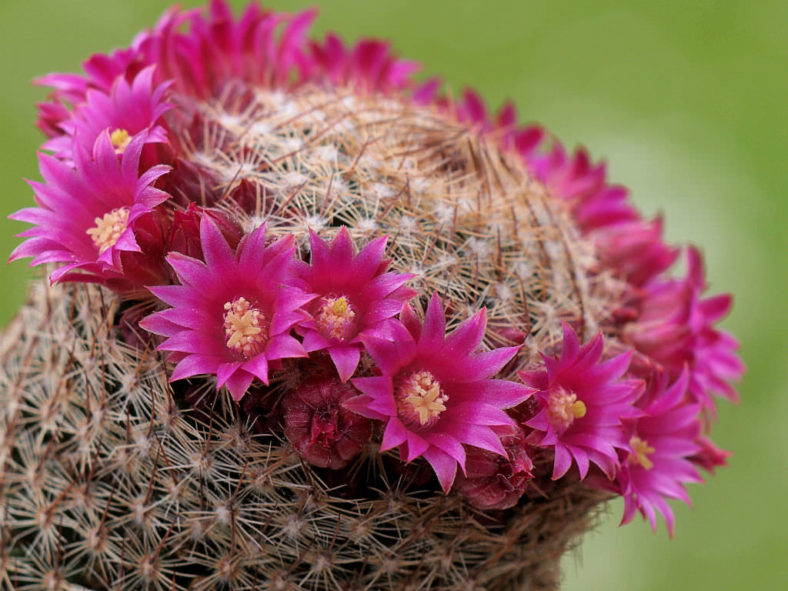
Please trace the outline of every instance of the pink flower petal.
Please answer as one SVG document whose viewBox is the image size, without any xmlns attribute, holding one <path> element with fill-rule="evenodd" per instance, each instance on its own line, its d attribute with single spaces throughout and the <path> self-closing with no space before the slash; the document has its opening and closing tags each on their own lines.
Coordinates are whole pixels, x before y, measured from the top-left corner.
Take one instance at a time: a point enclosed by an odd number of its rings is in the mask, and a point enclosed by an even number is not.
<svg viewBox="0 0 788 591">
<path fill-rule="evenodd" d="M 397 417 L 391 417 L 387 423 L 381 442 L 380 451 L 386 451 L 396 447 L 408 440 L 408 431 Z"/>
<path fill-rule="evenodd" d="M 229 390 L 234 400 L 238 401 L 242 399 L 251 384 L 253 380 L 254 376 L 242 370 L 238 370 L 228 377 L 226 384 L 227 389 Z"/>
<path fill-rule="evenodd" d="M 329 349 L 329 354 L 336 368 L 341 381 L 345 382 L 350 379 L 355 371 L 359 361 L 361 350 L 356 346 L 350 346 L 337 346 Z"/>
<path fill-rule="evenodd" d="M 449 493 L 456 476 L 457 464 L 456 460 L 441 450 L 435 447 L 430 447 L 424 454 L 424 458 L 429 462 L 437 476 L 444 493 Z"/>
</svg>

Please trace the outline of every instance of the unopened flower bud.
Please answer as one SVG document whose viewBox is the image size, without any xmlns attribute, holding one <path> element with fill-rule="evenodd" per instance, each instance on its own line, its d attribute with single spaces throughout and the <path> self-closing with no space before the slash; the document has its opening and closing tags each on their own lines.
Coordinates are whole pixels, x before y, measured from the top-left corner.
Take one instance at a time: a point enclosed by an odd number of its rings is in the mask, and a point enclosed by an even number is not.
<svg viewBox="0 0 788 591">
<path fill-rule="evenodd" d="M 339 469 L 349 464 L 359 453 L 370 438 L 372 426 L 371 421 L 343 407 L 343 402 L 359 393 L 349 384 L 343 384 L 336 376 L 321 376 L 307 379 L 287 394 L 283 401 L 285 432 L 287 438 L 302 458 L 311 464 L 322 468 Z"/>
<path fill-rule="evenodd" d="M 716 468 L 727 465 L 727 458 L 732 455 L 732 452 L 717 447 L 711 440 L 701 435 L 695 442 L 700 446 L 700 450 L 688 458 L 694 464 L 713 474 Z"/>
<path fill-rule="evenodd" d="M 507 509 L 515 506 L 525 491 L 528 482 L 532 477 L 533 464 L 526 451 L 525 436 L 519 428 L 514 427 L 501 434 L 501 441 L 508 455 L 505 457 L 479 448 L 468 447 L 465 475 L 458 473 L 453 487 L 472 505 L 483 510 L 496 510 Z"/>
</svg>

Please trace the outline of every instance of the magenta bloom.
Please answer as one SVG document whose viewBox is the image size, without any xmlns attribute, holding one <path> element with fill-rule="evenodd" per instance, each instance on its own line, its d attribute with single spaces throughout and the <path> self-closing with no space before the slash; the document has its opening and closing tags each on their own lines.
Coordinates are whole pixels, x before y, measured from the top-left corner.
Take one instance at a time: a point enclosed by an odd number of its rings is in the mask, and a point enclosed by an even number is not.
<svg viewBox="0 0 788 591">
<path fill-rule="evenodd" d="M 565 475 L 574 461 L 578 467 L 581 479 L 586 477 L 590 463 L 597 464 L 610 479 L 614 477 L 618 463 L 617 449 L 628 447 L 622 429 L 622 419 L 636 416 L 638 412 L 633 405 L 634 399 L 640 388 L 640 381 L 618 379 L 626 372 L 631 354 L 626 353 L 600 363 L 603 350 L 603 338 L 601 333 L 581 347 L 575 332 L 565 323 L 561 358 L 555 359 L 543 356 L 546 369 L 520 372 L 520 376 L 527 385 L 536 389 L 539 410 L 525 424 L 536 431 L 531 438 L 541 446 L 554 447 L 555 457 L 552 479 L 557 479 Z"/>
<path fill-rule="evenodd" d="M 235 253 L 209 216 L 203 216 L 200 227 L 201 246 L 205 262 L 177 253 L 170 254 L 167 258 L 182 285 L 153 287 L 149 290 L 172 308 L 150 315 L 139 324 L 152 333 L 167 337 L 158 349 L 174 352 L 170 358 L 178 363 L 171 377 L 173 381 L 201 374 L 217 375 L 217 388 L 226 385 L 236 401 L 242 398 L 255 376 L 267 384 L 270 361 L 305 356 L 307 352 L 291 333 L 291 329 L 306 316 L 302 307 L 314 297 L 289 284 L 295 272 L 294 238 L 290 236 L 265 246 L 265 225 L 242 238 Z"/>
<path fill-rule="evenodd" d="M 342 227 L 330 246 L 314 233 L 310 235 L 312 259 L 305 276 L 309 291 L 319 296 L 308 306 L 312 317 L 297 328 L 304 338 L 303 343 L 307 351 L 327 350 L 343 383 L 352 376 L 359 362 L 363 338 L 384 336 L 384 327 L 401 309 L 404 303 L 414 296 L 415 292 L 404 285 L 412 275 L 384 272 L 389 262 L 383 258 L 387 240 L 385 236 L 373 240 L 356 255 L 347 227 Z"/>
<path fill-rule="evenodd" d="M 169 85 L 168 83 L 153 87 L 154 66 L 150 66 L 137 74 L 132 83 L 121 77 L 117 79 L 109 92 L 93 89 L 86 90 L 85 101 L 76 107 L 72 118 L 62 121 L 58 127 L 66 134 L 56 136 L 45 143 L 43 148 L 52 151 L 56 157 L 70 160 L 73 156 L 73 145 L 76 141 L 83 149 L 90 150 L 96 138 L 105 130 L 109 131 L 111 141 L 117 153 L 122 153 L 130 143 L 132 136 L 143 135 L 145 143 L 163 143 L 167 141 L 166 131 L 158 123 L 161 117 L 171 106 L 162 99 Z"/>
<path fill-rule="evenodd" d="M 444 491 L 449 492 L 454 480 L 458 463 L 464 471 L 466 454 L 463 443 L 503 455 L 507 454 L 493 427 L 514 424 L 504 409 L 516 406 L 530 395 L 528 389 L 515 382 L 492 379 L 517 352 L 518 347 L 502 348 L 486 352 L 477 352 L 486 329 L 486 314 L 484 309 L 461 324 L 449 335 L 445 334 L 446 323 L 439 298 L 435 293 L 430 302 L 422 325 L 406 304 L 401 315 L 402 324 L 391 324 L 391 341 L 371 335 L 363 337 L 363 342 L 381 372 L 380 376 L 356 378 L 352 383 L 364 394 L 344 404 L 364 416 L 386 422 L 380 449 L 384 451 L 399 446 L 403 460 L 409 462 L 423 456 L 434 470 Z"/>
<path fill-rule="evenodd" d="M 71 113 L 65 104 L 77 105 L 86 101 L 87 90 L 96 89 L 108 92 L 119 77 L 126 76 L 140 68 L 138 48 L 136 42 L 134 47 L 119 49 L 110 54 L 95 54 L 83 63 L 86 76 L 70 73 L 51 73 L 34 80 L 36 84 L 53 88 L 48 102 L 39 103 L 39 117 L 36 125 L 50 138 L 62 133 L 61 123 L 70 117 Z M 138 36 L 137 40 L 147 37 L 147 33 L 143 33 Z"/>
<path fill-rule="evenodd" d="M 170 169 L 166 166 L 154 166 L 140 175 L 138 170 L 144 135 L 133 138 L 121 156 L 117 154 L 108 133 L 103 132 L 96 140 L 91 154 L 80 148 L 75 151 L 74 168 L 54 157 L 43 154 L 39 155 L 40 169 L 45 182 L 30 182 L 39 207 L 22 209 L 8 217 L 35 225 L 18 236 L 29 238 L 13 251 L 10 260 L 34 256 L 31 266 L 54 262 L 67 263 L 51 273 L 52 283 L 67 278 L 100 281 L 121 276 L 119 251 L 140 251 L 132 230 L 135 220 L 169 198 L 168 194 L 152 187 L 153 182 Z M 70 272 L 77 270 L 83 273 L 77 277 Z"/>
<path fill-rule="evenodd" d="M 688 252 L 687 278 L 679 280 L 671 279 L 654 281 L 646 287 L 640 306 L 641 311 L 637 321 L 627 326 L 623 334 L 638 350 L 648 355 L 667 371 L 676 380 L 686 365 L 690 370 L 689 392 L 709 411 L 714 411 L 713 395 L 721 395 L 735 402 L 739 397 L 729 382 L 739 379 L 745 368 L 737 355 L 738 343 L 731 335 L 714 327 L 729 311 L 732 301 L 731 295 L 723 294 L 701 299 L 701 295 L 706 289 L 701 254 L 692 247 Z"/>
<path fill-rule="evenodd" d="M 691 460 L 694 455 L 701 451 L 701 446 L 697 443 L 701 432 L 701 424 L 698 415 L 701 406 L 687 399 L 688 374 L 684 372 L 670 387 L 666 387 L 667 380 L 660 377 L 651 380 L 649 387 L 639 402 L 644 414 L 628 425 L 629 448 L 628 453 L 624 453 L 617 479 L 625 504 L 622 524 L 629 522 L 637 509 L 647 519 L 656 531 L 656 512 L 662 514 L 672 537 L 674 521 L 673 512 L 665 499 L 670 498 L 679 499 L 689 504 L 689 499 L 683 483 L 703 481 Z"/>
</svg>

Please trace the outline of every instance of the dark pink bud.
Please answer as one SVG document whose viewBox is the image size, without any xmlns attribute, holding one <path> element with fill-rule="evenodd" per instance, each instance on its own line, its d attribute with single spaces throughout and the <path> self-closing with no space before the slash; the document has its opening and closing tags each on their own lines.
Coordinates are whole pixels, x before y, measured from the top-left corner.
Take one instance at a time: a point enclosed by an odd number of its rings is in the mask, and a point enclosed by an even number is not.
<svg viewBox="0 0 788 591">
<path fill-rule="evenodd" d="M 495 327 L 494 330 L 502 337 L 515 345 L 522 345 L 528 335 L 521 330 L 513 326 L 503 326 L 501 327 Z"/>
<path fill-rule="evenodd" d="M 37 127 L 48 137 L 55 137 L 62 134 L 62 130 L 60 124 L 71 117 L 71 113 L 65 106 L 58 102 L 53 101 L 37 103 L 38 111 L 38 119 L 36 123 Z"/>
<path fill-rule="evenodd" d="M 271 197 L 266 187 L 262 188 L 247 179 L 242 179 L 234 189 L 232 189 L 227 198 L 233 201 L 244 211 L 251 213 L 255 211 L 257 207 L 262 207 L 262 210 L 266 210 L 266 205 L 270 203 Z"/>
<path fill-rule="evenodd" d="M 514 507 L 524 493 L 528 482 L 532 477 L 533 464 L 526 450 L 525 436 L 519 428 L 513 427 L 501 432 L 501 441 L 509 458 L 479 448 L 468 447 L 465 474 L 458 473 L 453 487 L 473 506 L 483 510 L 500 510 Z"/>
<path fill-rule="evenodd" d="M 168 238 L 169 252 L 177 252 L 195 258 L 201 258 L 202 254 L 202 250 L 200 245 L 199 226 L 200 219 L 199 208 L 191 203 L 186 211 L 174 211 L 172 226 Z"/>
<path fill-rule="evenodd" d="M 354 387 L 347 383 L 343 384 L 337 376 L 320 376 L 306 380 L 286 395 L 282 403 L 284 413 L 285 435 L 302 458 L 315 466 L 337 470 L 350 463 L 367 443 L 371 435 L 372 425 L 370 420 L 344 408 L 343 403 L 347 400 L 358 395 Z"/>
<path fill-rule="evenodd" d="M 732 452 L 724 450 L 718 447 L 709 439 L 701 435 L 695 442 L 702 448 L 697 453 L 689 458 L 691 462 L 712 474 L 713 474 L 716 467 L 727 465 L 727 458 L 732 455 Z"/>
<path fill-rule="evenodd" d="M 169 252 L 177 252 L 195 258 L 201 259 L 203 255 L 200 236 L 200 222 L 203 217 L 209 217 L 216 225 L 231 248 L 235 248 L 243 235 L 243 230 L 237 223 L 232 221 L 224 212 L 215 209 L 198 207 L 192 203 L 185 211 L 174 211 L 172 226 L 168 238 Z"/>
</svg>

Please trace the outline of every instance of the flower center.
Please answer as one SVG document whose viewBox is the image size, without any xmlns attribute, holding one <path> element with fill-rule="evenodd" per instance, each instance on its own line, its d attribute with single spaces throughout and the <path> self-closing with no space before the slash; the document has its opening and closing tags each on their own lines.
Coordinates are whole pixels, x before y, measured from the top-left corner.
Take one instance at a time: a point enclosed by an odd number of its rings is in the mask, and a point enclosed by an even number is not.
<svg viewBox="0 0 788 591">
<path fill-rule="evenodd" d="M 576 394 L 568 392 L 562 389 L 550 393 L 547 411 L 547 417 L 549 421 L 555 428 L 562 429 L 566 429 L 577 419 L 583 418 L 586 414 L 587 408 L 584 402 L 577 399 Z"/>
<path fill-rule="evenodd" d="M 636 436 L 630 438 L 629 444 L 633 451 L 629 457 L 629 463 L 638 464 L 647 470 L 650 470 L 654 465 L 648 456 L 654 452 L 656 449 L 649 445 L 647 441 Z"/>
<path fill-rule="evenodd" d="M 113 210 L 101 217 L 95 217 L 94 222 L 95 226 L 86 231 L 98 249 L 101 255 L 108 249 L 115 245 L 119 238 L 127 228 L 129 213 L 129 209 L 125 207 L 120 207 Z"/>
<path fill-rule="evenodd" d="M 116 153 L 118 154 L 122 154 L 131 141 L 131 137 L 127 130 L 118 128 L 114 130 L 110 135 L 110 139 Z"/>
<path fill-rule="evenodd" d="M 328 338 L 343 340 L 353 336 L 356 326 L 356 313 L 346 297 L 340 296 L 338 297 L 325 297 L 321 299 L 316 320 L 321 332 Z"/>
<path fill-rule="evenodd" d="M 403 419 L 412 424 L 417 424 L 423 427 L 434 424 L 442 412 L 446 410 L 445 403 L 449 397 L 444 393 L 439 382 L 431 372 L 424 370 L 411 373 L 397 388 L 396 396 Z"/>
<path fill-rule="evenodd" d="M 226 346 L 231 350 L 247 359 L 261 353 L 268 339 L 267 330 L 267 319 L 261 310 L 255 307 L 242 296 L 230 302 L 225 302 L 224 307 L 225 312 L 223 316 L 226 339 Z"/>
</svg>

